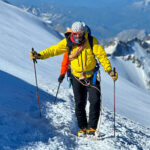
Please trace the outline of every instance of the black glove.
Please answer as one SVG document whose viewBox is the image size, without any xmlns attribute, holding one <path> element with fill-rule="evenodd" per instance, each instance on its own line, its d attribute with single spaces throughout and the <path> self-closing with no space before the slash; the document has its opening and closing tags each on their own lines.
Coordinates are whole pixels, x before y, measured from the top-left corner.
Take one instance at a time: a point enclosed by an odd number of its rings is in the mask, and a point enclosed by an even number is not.
<svg viewBox="0 0 150 150">
<path fill-rule="evenodd" d="M 41 55 L 39 54 L 35 51 L 31 51 L 30 54 L 30 58 L 31 60 L 36 59 L 40 59 Z"/>
<path fill-rule="evenodd" d="M 58 79 L 58 81 L 60 84 L 63 80 L 65 76 L 65 74 L 61 74 Z"/>
<path fill-rule="evenodd" d="M 111 76 L 114 81 L 116 81 L 118 78 L 118 73 L 111 70 L 111 71 L 108 72 L 110 76 Z"/>
</svg>

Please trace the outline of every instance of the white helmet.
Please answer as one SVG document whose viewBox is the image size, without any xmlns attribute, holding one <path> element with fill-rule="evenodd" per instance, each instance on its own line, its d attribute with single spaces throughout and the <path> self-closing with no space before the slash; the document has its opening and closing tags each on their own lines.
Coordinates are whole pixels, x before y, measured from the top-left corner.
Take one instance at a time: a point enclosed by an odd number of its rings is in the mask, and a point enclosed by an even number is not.
<svg viewBox="0 0 150 150">
<path fill-rule="evenodd" d="M 72 32 L 77 32 L 84 31 L 85 24 L 82 22 L 77 21 L 79 22 L 74 22 L 72 25 Z"/>
</svg>

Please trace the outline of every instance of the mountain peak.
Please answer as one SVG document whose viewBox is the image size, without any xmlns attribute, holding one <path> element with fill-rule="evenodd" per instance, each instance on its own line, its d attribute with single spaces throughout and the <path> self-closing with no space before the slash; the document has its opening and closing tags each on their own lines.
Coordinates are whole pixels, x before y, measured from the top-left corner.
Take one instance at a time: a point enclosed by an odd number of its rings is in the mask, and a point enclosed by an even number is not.
<svg viewBox="0 0 150 150">
<path fill-rule="evenodd" d="M 122 61 L 127 61 L 131 63 L 130 65 L 132 64 L 136 68 L 140 70 L 142 70 L 144 78 L 143 79 L 143 84 L 146 89 L 150 89 L 150 72 L 149 68 L 150 62 L 150 35 L 148 35 L 146 39 L 145 37 L 145 40 L 143 40 L 136 38 L 132 39 L 128 41 L 121 41 L 116 38 L 112 41 L 106 44 L 104 47 L 108 56 L 116 56 L 114 57 L 124 60 Z"/>
</svg>

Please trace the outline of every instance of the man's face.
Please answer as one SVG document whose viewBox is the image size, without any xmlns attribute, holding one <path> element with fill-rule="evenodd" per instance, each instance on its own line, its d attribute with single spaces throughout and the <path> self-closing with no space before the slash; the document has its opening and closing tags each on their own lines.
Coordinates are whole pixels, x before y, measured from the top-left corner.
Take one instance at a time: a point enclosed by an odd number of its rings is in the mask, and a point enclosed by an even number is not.
<svg viewBox="0 0 150 150">
<path fill-rule="evenodd" d="M 74 32 L 73 35 L 75 39 L 76 42 L 80 43 L 82 41 L 84 34 L 84 30 L 83 30 L 79 32 Z"/>
</svg>

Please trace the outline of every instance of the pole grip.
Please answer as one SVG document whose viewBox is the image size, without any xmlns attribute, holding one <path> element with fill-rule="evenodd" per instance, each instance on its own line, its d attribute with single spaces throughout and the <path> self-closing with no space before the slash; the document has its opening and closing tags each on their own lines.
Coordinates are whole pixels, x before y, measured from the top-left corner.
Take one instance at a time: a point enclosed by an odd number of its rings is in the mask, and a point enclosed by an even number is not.
<svg viewBox="0 0 150 150">
<path fill-rule="evenodd" d="M 115 66 L 113 69 L 114 74 L 115 76 L 116 70 Z"/>
<path fill-rule="evenodd" d="M 32 49 L 32 53 L 34 56 L 35 51 L 33 47 Z M 37 63 L 37 60 L 35 59 L 33 59 L 33 63 Z"/>
<path fill-rule="evenodd" d="M 32 48 L 32 52 L 34 52 L 34 48 Z"/>
</svg>

